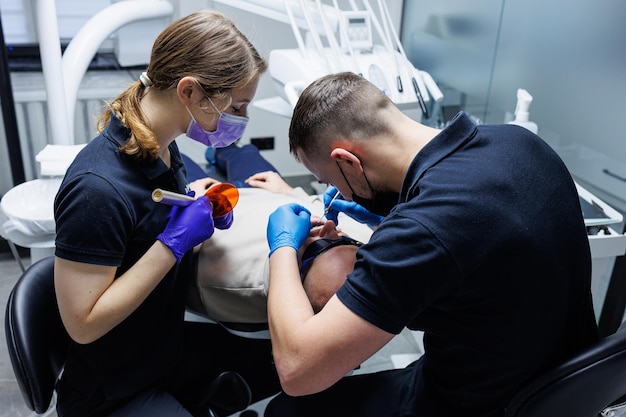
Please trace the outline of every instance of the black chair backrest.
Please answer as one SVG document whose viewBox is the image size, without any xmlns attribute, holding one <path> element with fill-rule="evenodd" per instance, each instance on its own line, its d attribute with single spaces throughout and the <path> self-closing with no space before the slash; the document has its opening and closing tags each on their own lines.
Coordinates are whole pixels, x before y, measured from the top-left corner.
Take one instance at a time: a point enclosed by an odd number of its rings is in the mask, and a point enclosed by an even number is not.
<svg viewBox="0 0 626 417">
<path fill-rule="evenodd" d="M 6 339 L 11 363 L 19 386 L 27 406 L 37 413 L 42 414 L 47 410 L 50 404 L 58 377 L 63 367 L 70 339 L 62 324 L 56 301 L 54 286 L 54 257 L 48 257 L 40 260 L 29 267 L 21 276 L 10 294 L 7 304 L 5 320 Z"/>
<path fill-rule="evenodd" d="M 599 341 L 528 385 L 516 394 L 505 410 L 504 417 L 530 417 L 553 416 L 584 417 L 596 417 L 605 408 L 623 400 L 626 393 L 626 329 L 623 325 L 616 333 Z"/>
</svg>

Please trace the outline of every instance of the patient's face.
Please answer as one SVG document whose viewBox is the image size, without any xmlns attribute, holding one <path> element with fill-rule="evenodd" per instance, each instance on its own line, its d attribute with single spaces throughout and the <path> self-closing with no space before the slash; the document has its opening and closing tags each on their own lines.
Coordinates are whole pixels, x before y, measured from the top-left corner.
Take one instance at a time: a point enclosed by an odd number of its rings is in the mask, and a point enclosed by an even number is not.
<svg viewBox="0 0 626 417">
<path fill-rule="evenodd" d="M 351 245 L 340 245 L 329 248 L 318 255 L 304 272 L 303 281 L 304 288 L 316 314 L 322 308 L 344 282 L 348 274 L 352 271 L 356 257 L 357 246 Z M 312 242 L 321 239 L 337 239 L 347 234 L 338 231 L 333 221 L 322 222 L 313 220 L 313 226 L 306 241 L 302 246 L 299 255 L 300 262 L 304 252 Z"/>
<path fill-rule="evenodd" d="M 336 224 L 332 221 L 324 221 L 317 217 L 313 216 L 311 217 L 312 225 L 309 234 L 303 245 L 301 247 L 299 253 L 299 258 L 301 258 L 302 254 L 310 244 L 316 240 L 324 238 L 335 239 L 341 236 L 347 236 L 346 234 L 337 229 Z"/>
<path fill-rule="evenodd" d="M 298 257 L 299 263 L 301 263 L 303 254 L 310 245 L 317 240 L 322 239 L 337 239 L 342 236 L 348 236 L 338 229 L 333 221 L 325 221 L 316 216 L 312 216 L 311 219 L 312 225 L 307 238 L 301 247 L 298 253 Z M 331 248 L 330 251 L 335 248 Z"/>
</svg>

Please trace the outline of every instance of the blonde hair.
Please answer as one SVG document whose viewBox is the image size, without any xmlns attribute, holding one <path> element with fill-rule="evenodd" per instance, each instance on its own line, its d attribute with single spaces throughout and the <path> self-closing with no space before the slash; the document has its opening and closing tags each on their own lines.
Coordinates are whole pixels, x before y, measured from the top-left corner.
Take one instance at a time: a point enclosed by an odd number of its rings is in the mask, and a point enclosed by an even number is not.
<svg viewBox="0 0 626 417">
<path fill-rule="evenodd" d="M 395 107 L 392 101 L 386 96 L 373 84 L 361 76 L 350 72 L 343 72 L 324 76 L 310 84 L 301 94 L 294 109 L 289 130 L 289 140 L 290 152 L 297 158 L 296 151 L 300 149 L 311 159 L 317 159 L 325 149 L 329 139 L 339 137 L 347 139 L 365 139 L 383 134 L 389 131 L 389 124 L 386 118 L 386 114 L 383 110 Z"/>
<path fill-rule="evenodd" d="M 267 69 L 267 64 L 247 38 L 239 31 L 231 20 L 221 13 L 211 10 L 199 10 L 173 22 L 160 34 L 154 42 L 146 75 L 151 82 L 150 89 L 164 91 L 176 88 L 179 81 L 186 76 L 194 77 L 209 97 L 226 97 L 233 88 L 245 86 Z M 148 126 L 140 107 L 140 101 L 147 88 L 141 81 L 136 81 L 111 102 L 107 104 L 107 109 L 98 117 L 97 128 L 101 132 L 110 121 L 112 111 L 120 119 L 123 125 L 130 129 L 131 135 L 125 145 L 120 148 L 122 152 L 140 159 L 158 159 L 159 147 L 156 136 Z"/>
</svg>

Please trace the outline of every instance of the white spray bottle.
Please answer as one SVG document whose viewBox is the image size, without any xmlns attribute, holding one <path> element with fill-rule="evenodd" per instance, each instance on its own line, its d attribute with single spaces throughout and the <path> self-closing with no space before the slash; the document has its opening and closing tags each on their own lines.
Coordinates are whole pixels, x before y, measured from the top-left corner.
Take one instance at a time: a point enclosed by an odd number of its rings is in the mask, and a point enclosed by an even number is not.
<svg viewBox="0 0 626 417">
<path fill-rule="evenodd" d="M 517 91 L 517 102 L 515 112 L 515 120 L 508 122 L 511 124 L 515 124 L 524 127 L 529 130 L 536 134 L 538 133 L 538 127 L 536 123 L 529 120 L 529 106 L 533 99 L 532 95 L 529 94 L 527 90 L 520 88 Z"/>
</svg>

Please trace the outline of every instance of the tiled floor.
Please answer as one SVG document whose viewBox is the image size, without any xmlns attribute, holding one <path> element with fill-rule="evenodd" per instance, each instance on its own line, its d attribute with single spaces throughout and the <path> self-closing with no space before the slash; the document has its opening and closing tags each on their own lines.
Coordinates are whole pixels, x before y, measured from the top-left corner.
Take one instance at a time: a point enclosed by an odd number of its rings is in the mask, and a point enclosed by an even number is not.
<svg viewBox="0 0 626 417">
<path fill-rule="evenodd" d="M 0 317 L 2 321 L 0 333 L 0 417 L 15 417 L 36 416 L 26 407 L 16 382 L 15 377 L 9 360 L 5 341 L 4 320 L 7 299 L 10 292 L 21 273 L 19 265 L 13 257 L 10 252 L 1 252 L 0 257 Z M 413 360 L 421 349 L 419 339 L 413 332 L 405 331 L 395 338 L 375 355 L 363 364 L 357 373 L 370 372 L 397 367 L 404 366 L 408 360 Z M 255 412 L 261 417 L 266 401 L 252 405 L 247 413 L 242 413 L 247 417 L 253 417 Z M 305 188 L 310 186 L 310 178 L 302 178 L 289 181 L 293 185 L 301 185 Z M 23 256 L 22 260 L 26 268 L 31 264 L 29 256 Z M 56 417 L 56 413 L 51 409 L 49 416 Z"/>
</svg>

